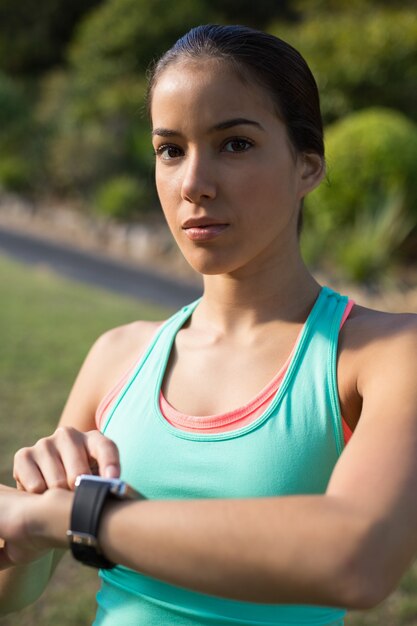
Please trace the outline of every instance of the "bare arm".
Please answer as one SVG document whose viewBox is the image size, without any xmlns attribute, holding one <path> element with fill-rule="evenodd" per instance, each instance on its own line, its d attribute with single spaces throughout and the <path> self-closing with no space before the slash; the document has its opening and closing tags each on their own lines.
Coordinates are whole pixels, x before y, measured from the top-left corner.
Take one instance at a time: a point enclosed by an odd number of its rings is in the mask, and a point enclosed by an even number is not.
<svg viewBox="0 0 417 626">
<path fill-rule="evenodd" d="M 413 558 L 417 548 L 417 503 L 414 496 L 417 484 L 417 393 L 414 374 L 417 349 L 417 332 L 414 321 L 398 334 L 367 352 L 370 363 L 364 363 L 358 383 L 364 399 L 360 425 L 336 467 L 325 495 L 235 500 L 147 501 L 107 505 L 101 528 L 100 541 L 109 559 L 171 583 L 219 596 L 261 602 L 307 603 L 364 608 L 377 604 L 393 590 Z M 40 496 L 31 496 L 31 503 L 26 509 L 28 534 L 32 541 L 63 547 L 73 494 L 60 490 L 51 490 Z"/>
<path fill-rule="evenodd" d="M 94 471 L 113 476 L 119 476 L 120 470 L 117 447 L 95 430 L 95 415 L 97 407 L 102 398 L 129 366 L 136 355 L 131 353 L 132 342 L 140 351 L 141 341 L 145 345 L 149 335 L 154 331 L 154 324 L 138 323 L 108 332 L 97 341 L 89 352 L 70 393 L 57 428 L 54 434 L 41 440 L 34 446 L 20 450 L 15 456 L 14 475 L 17 484 L 22 491 L 40 493 L 51 487 L 73 489 L 75 478 L 78 474 Z M 57 549 L 32 553 L 32 562 L 0 571 L 0 614 L 16 611 L 32 603 L 41 595 L 65 551 Z M 135 343 L 131 341 L 133 331 Z"/>
<path fill-rule="evenodd" d="M 109 507 L 101 530 L 101 540 L 110 559 L 169 582 L 216 595 L 260 602 L 307 602 L 363 608 L 377 604 L 392 591 L 417 551 L 417 502 L 414 496 L 417 485 L 417 392 L 415 381 L 417 346 L 416 324 L 413 319 L 401 330 L 366 350 L 358 384 L 363 400 L 363 410 L 357 431 L 337 464 L 325 495 L 243 500 L 222 500 L 142 502 Z"/>
<path fill-rule="evenodd" d="M 56 549 L 49 550 L 47 554 L 26 565 L 17 566 L 0 571 L 0 584 L 1 588 L 0 605 L 0 615 L 4 615 L 16 611 L 20 610 L 34 602 L 38 599 L 46 587 L 65 551 L 63 550 Z M 0 546 L 3 542 L 0 539 Z"/>
<path fill-rule="evenodd" d="M 46 551 L 33 552 L 33 560 L 27 563 L 5 569 L 0 572 L 0 614 L 4 615 L 21 609 L 37 600 L 46 587 L 65 550 L 51 549 Z M 15 463 L 14 476 L 21 489 L 26 489 L 33 492 L 42 491 L 41 486 L 44 482 L 43 474 L 36 468 L 23 464 L 22 473 L 19 474 Z M 76 424 L 80 430 L 89 430 L 94 427 L 93 417 L 91 407 L 79 405 L 76 412 L 77 416 Z M 3 567 L 7 562 L 7 552 L 3 557 Z M 21 460 L 27 453 L 27 449 L 20 453 Z M 88 369 L 88 358 L 83 367 Z M 67 409 L 71 412 L 71 406 L 67 403 Z M 73 391 L 77 395 L 76 387 L 76 383 Z M 19 464 L 19 454 L 16 459 Z M 82 379 L 81 372 L 78 380 Z M 87 404 L 90 399 L 86 398 Z"/>
</svg>

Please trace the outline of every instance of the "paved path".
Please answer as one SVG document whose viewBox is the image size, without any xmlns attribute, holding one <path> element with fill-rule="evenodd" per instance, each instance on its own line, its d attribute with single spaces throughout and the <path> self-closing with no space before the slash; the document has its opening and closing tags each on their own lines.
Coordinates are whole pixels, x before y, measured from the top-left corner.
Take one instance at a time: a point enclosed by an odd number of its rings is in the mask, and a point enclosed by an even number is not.
<svg viewBox="0 0 417 626">
<path fill-rule="evenodd" d="M 62 243 L 54 243 L 49 240 L 23 233 L 4 227 L 0 225 L 0 253 L 4 254 L 29 264 L 40 264 L 48 266 L 54 271 L 72 279 L 91 284 L 126 295 L 167 307 L 178 308 L 200 296 L 202 290 L 185 282 L 170 278 L 155 271 L 145 269 L 141 269 L 127 263 L 111 259 L 97 253 L 90 253 Z"/>
</svg>

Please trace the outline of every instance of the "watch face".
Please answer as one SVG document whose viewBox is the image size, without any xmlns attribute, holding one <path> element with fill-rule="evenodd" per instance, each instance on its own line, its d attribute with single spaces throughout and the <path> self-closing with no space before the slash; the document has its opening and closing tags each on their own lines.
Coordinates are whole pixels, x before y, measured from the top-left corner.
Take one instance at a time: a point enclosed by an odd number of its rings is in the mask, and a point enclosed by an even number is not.
<svg viewBox="0 0 417 626">
<path fill-rule="evenodd" d="M 125 482 L 119 479 L 111 478 L 106 478 L 94 475 L 89 475 L 83 474 L 78 476 L 75 481 L 75 487 L 78 487 L 82 481 L 94 482 L 95 483 L 103 483 L 109 485 L 109 492 L 118 498 L 125 499 L 123 498 L 132 499 L 143 499 L 143 496 L 133 488 Z"/>
<path fill-rule="evenodd" d="M 104 483 L 108 484 L 113 485 L 114 482 L 122 482 L 118 479 L 105 478 L 103 477 L 94 475 L 86 474 L 82 474 L 78 476 L 77 477 L 75 481 L 75 486 L 77 487 L 80 485 L 81 481 L 87 481 L 100 483 Z"/>
</svg>

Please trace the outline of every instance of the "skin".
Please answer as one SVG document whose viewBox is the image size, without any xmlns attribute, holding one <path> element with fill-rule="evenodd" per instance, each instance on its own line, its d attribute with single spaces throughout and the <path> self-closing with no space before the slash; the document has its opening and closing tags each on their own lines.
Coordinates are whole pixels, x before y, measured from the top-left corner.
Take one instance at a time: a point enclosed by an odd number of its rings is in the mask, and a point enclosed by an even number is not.
<svg viewBox="0 0 417 626">
<path fill-rule="evenodd" d="M 417 501 L 411 496 L 417 486 L 417 392 L 416 387 L 417 323 L 415 315 L 392 315 L 356 306 L 340 334 L 337 373 L 342 414 L 355 433 L 335 467 L 324 495 L 234 500 L 146 501 L 106 505 L 98 538 L 108 559 L 174 584 L 223 597 L 261 602 L 308 603 L 363 608 L 376 605 L 393 590 L 417 551 Z M 320 289 L 301 260 L 296 230 L 300 200 L 321 181 L 324 167 L 318 154 L 296 154 L 266 92 L 241 82 L 226 65 L 202 59 L 198 64 L 173 65 L 164 71 L 155 88 L 152 105 L 157 186 L 165 216 L 179 246 L 189 263 L 204 276 L 204 297 L 191 319 L 177 335 L 164 381 L 164 392 L 169 402 L 182 411 L 197 415 L 225 412 L 248 401 L 266 385 L 286 359 Z M 93 346 L 72 389 L 57 432 L 16 454 L 14 474 L 20 490 L 0 489 L 0 534 L 8 541 L 0 554 L 2 607 L 7 611 L 29 602 L 39 595 L 66 541 L 75 475 L 92 471 L 115 476 L 120 472 L 117 448 L 96 430 L 94 418 L 98 403 L 139 356 L 154 334 L 157 324 L 138 322 L 107 332 Z M 225 226 L 215 238 L 191 240 L 183 226 L 188 220 L 203 216 Z M 240 123 L 224 128 L 224 122 L 243 118 L 255 123 Z M 13 595 L 14 606 L 5 599 Z"/>
</svg>

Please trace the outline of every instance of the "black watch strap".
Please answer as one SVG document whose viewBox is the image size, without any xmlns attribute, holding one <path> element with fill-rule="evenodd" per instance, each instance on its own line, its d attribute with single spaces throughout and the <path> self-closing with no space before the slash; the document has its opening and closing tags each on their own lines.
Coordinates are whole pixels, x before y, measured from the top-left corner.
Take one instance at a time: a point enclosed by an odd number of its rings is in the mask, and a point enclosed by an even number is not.
<svg viewBox="0 0 417 626">
<path fill-rule="evenodd" d="M 72 508 L 70 530 L 68 533 L 71 539 L 70 547 L 74 558 L 84 563 L 84 564 L 103 569 L 110 569 L 116 565 L 107 559 L 100 551 L 97 539 L 98 530 L 101 516 L 106 499 L 112 495 L 110 490 L 112 485 L 110 481 L 86 480 L 81 480 L 75 491 L 74 500 Z"/>
</svg>

